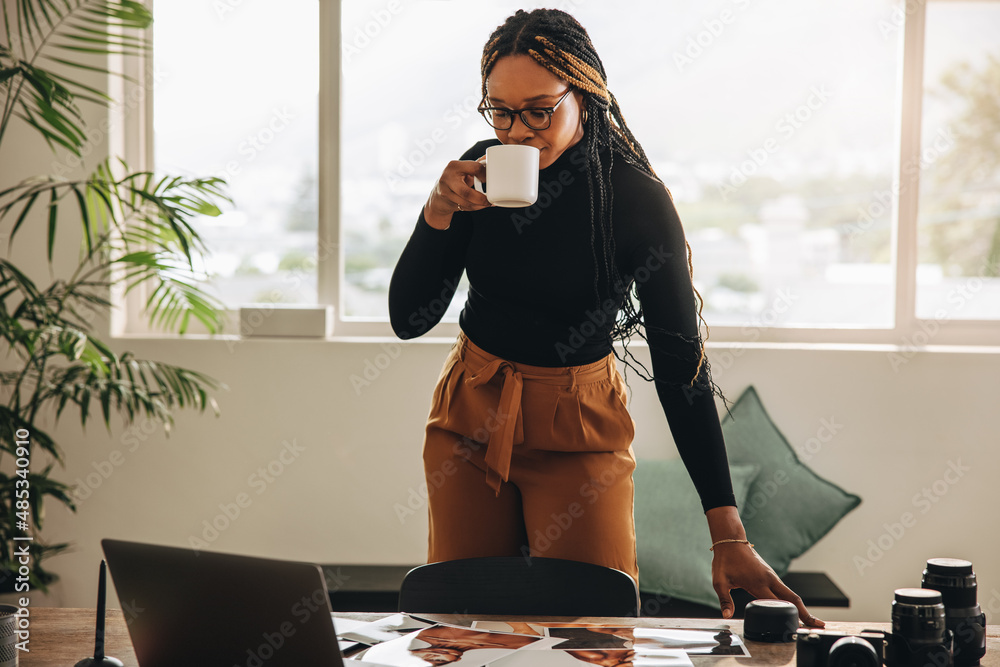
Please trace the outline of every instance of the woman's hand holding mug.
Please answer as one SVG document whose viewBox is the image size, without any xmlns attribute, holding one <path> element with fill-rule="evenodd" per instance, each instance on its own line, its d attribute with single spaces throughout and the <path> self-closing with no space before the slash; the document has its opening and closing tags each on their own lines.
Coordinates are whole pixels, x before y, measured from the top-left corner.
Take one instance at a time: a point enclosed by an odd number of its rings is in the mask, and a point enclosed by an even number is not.
<svg viewBox="0 0 1000 667">
<path fill-rule="evenodd" d="M 430 226 L 440 230 L 450 227 L 452 215 L 457 211 L 475 211 L 492 206 L 486 195 L 475 189 L 473 185 L 476 178 L 483 180 L 486 175 L 486 167 L 479 161 L 455 160 L 448 163 L 433 189 L 424 208 L 424 219 Z"/>
<path fill-rule="evenodd" d="M 539 150 L 533 146 L 508 144 L 488 147 L 486 155 L 475 161 L 453 161 L 448 164 L 435 186 L 424 210 L 424 219 L 434 228 L 443 230 L 450 226 L 452 214 L 457 211 L 476 211 L 493 205 L 508 208 L 522 208 L 534 204 L 538 195 L 539 167 Z M 484 187 L 483 182 L 487 180 L 487 161 L 489 162 L 490 182 Z"/>
</svg>

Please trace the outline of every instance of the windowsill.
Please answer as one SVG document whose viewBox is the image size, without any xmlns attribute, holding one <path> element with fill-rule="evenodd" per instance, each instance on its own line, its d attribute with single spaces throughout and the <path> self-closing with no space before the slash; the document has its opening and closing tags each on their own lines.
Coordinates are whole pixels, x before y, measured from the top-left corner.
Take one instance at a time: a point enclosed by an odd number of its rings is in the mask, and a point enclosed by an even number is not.
<svg viewBox="0 0 1000 667">
<path fill-rule="evenodd" d="M 349 335 L 321 337 L 294 336 L 280 337 L 241 337 L 236 335 L 128 333 L 111 338 L 120 341 L 146 341 L 206 343 L 217 342 L 229 345 L 250 342 L 268 344 L 380 344 L 391 343 L 403 345 L 452 345 L 456 339 L 452 336 L 432 335 L 406 340 L 402 340 L 394 336 L 365 336 Z M 784 342 L 752 342 L 711 340 L 706 343 L 707 350 L 733 350 L 835 351 L 850 352 L 895 353 L 913 354 L 920 353 L 943 354 L 1000 354 L 1000 345 L 974 345 L 940 344 L 920 346 L 878 343 Z M 630 347 L 647 348 L 648 344 L 640 339 L 629 342 Z"/>
</svg>

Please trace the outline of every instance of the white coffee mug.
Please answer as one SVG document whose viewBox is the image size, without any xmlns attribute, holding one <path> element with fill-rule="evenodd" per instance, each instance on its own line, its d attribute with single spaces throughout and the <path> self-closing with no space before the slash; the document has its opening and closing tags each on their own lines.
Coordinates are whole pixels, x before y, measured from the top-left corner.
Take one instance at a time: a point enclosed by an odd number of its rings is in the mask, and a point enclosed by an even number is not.
<svg viewBox="0 0 1000 667">
<path fill-rule="evenodd" d="M 538 195 L 539 160 L 539 150 L 533 146 L 519 145 L 496 145 L 487 148 L 484 163 L 487 169 L 486 186 L 476 177 L 475 188 L 486 195 L 490 202 L 499 207 L 513 208 L 530 206 L 535 203 Z"/>
</svg>

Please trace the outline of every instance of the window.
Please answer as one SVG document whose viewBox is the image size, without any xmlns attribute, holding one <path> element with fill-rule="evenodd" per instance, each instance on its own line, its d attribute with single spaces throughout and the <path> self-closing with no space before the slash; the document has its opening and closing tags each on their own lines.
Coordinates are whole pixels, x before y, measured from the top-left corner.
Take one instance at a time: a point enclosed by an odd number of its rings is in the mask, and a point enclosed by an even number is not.
<svg viewBox="0 0 1000 667">
<path fill-rule="evenodd" d="M 213 287 L 226 304 L 233 307 L 252 302 L 317 303 L 316 266 L 318 215 L 318 129 L 319 45 L 317 0 L 285 0 L 278 11 L 269 3 L 209 3 L 202 0 L 168 0 L 155 4 L 153 67 L 157 78 L 153 101 L 155 171 L 225 178 L 235 203 L 216 218 L 203 218 L 199 230 L 213 252 L 204 267 L 214 276 Z"/>
<path fill-rule="evenodd" d="M 635 0 L 610 4 L 589 0 L 564 0 L 560 5 L 587 26 L 630 126 L 673 195 L 692 246 L 695 278 L 714 340 L 903 343 L 966 285 L 977 289 L 933 342 L 995 342 L 1000 316 L 996 263 L 1000 250 L 999 153 L 976 136 L 997 136 L 1000 126 L 970 128 L 967 118 L 981 118 L 1000 68 L 994 37 L 1000 29 L 1000 2 L 853 0 L 837 3 L 728 0 L 683 5 Z M 209 228 L 220 292 L 231 305 L 262 299 L 335 304 L 335 334 L 388 334 L 386 292 L 392 268 L 441 169 L 476 141 L 494 136 L 475 110 L 480 99 L 479 56 L 488 33 L 524 2 L 461 3 L 438 0 L 296 0 L 279 4 L 175 0 L 156 4 L 155 50 L 168 78 L 155 88 L 156 167 L 194 173 L 222 173 L 230 179 L 237 206 Z M 976 170 L 962 175 L 949 157 L 963 153 L 961 141 L 979 150 Z M 464 297 L 464 280 L 442 324 L 442 335 L 451 334 Z M 962 128 L 945 148 L 936 129 L 948 124 Z M 641 17 L 622 40 L 622 12 Z M 229 156 L 236 160 L 240 173 L 226 174 Z M 906 186 L 917 172 L 920 187 Z M 921 160 L 936 149 L 941 159 Z"/>
<path fill-rule="evenodd" d="M 964 2 L 941 2 L 928 5 L 920 160 L 918 237 L 917 316 L 928 320 L 1000 320 L 1000 144 L 997 140 L 1000 135 L 1000 3 Z"/>
</svg>

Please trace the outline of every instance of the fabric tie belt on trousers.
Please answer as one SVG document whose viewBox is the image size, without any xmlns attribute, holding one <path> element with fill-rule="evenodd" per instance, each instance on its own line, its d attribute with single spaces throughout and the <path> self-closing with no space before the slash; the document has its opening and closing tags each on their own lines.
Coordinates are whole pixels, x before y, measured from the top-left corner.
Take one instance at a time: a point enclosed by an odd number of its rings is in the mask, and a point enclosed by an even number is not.
<svg viewBox="0 0 1000 667">
<path fill-rule="evenodd" d="M 487 476 L 487 484 L 499 495 L 501 481 L 508 481 L 510 466 L 513 449 L 514 431 L 517 422 L 523 388 L 523 374 L 517 371 L 512 363 L 497 357 L 465 381 L 474 388 L 490 381 L 500 369 L 504 374 L 501 396 L 496 417 L 500 426 L 491 433 L 485 458 L 488 467 Z"/>
<path fill-rule="evenodd" d="M 521 402 L 525 380 L 551 385 L 562 386 L 571 391 L 580 383 L 592 382 L 607 378 L 615 372 L 610 361 L 612 354 L 600 361 L 580 366 L 556 367 L 540 367 L 512 362 L 485 352 L 461 333 L 459 340 L 463 347 L 463 359 L 468 364 L 472 359 L 467 358 L 470 351 L 486 364 L 472 367 L 474 373 L 465 380 L 473 389 L 490 382 L 499 371 L 503 373 L 502 388 L 496 416 L 498 426 L 490 435 L 485 458 L 487 469 L 487 483 L 498 496 L 502 482 L 508 482 L 516 430 L 520 418 Z M 531 373 L 522 372 L 523 367 L 535 371 Z"/>
</svg>

